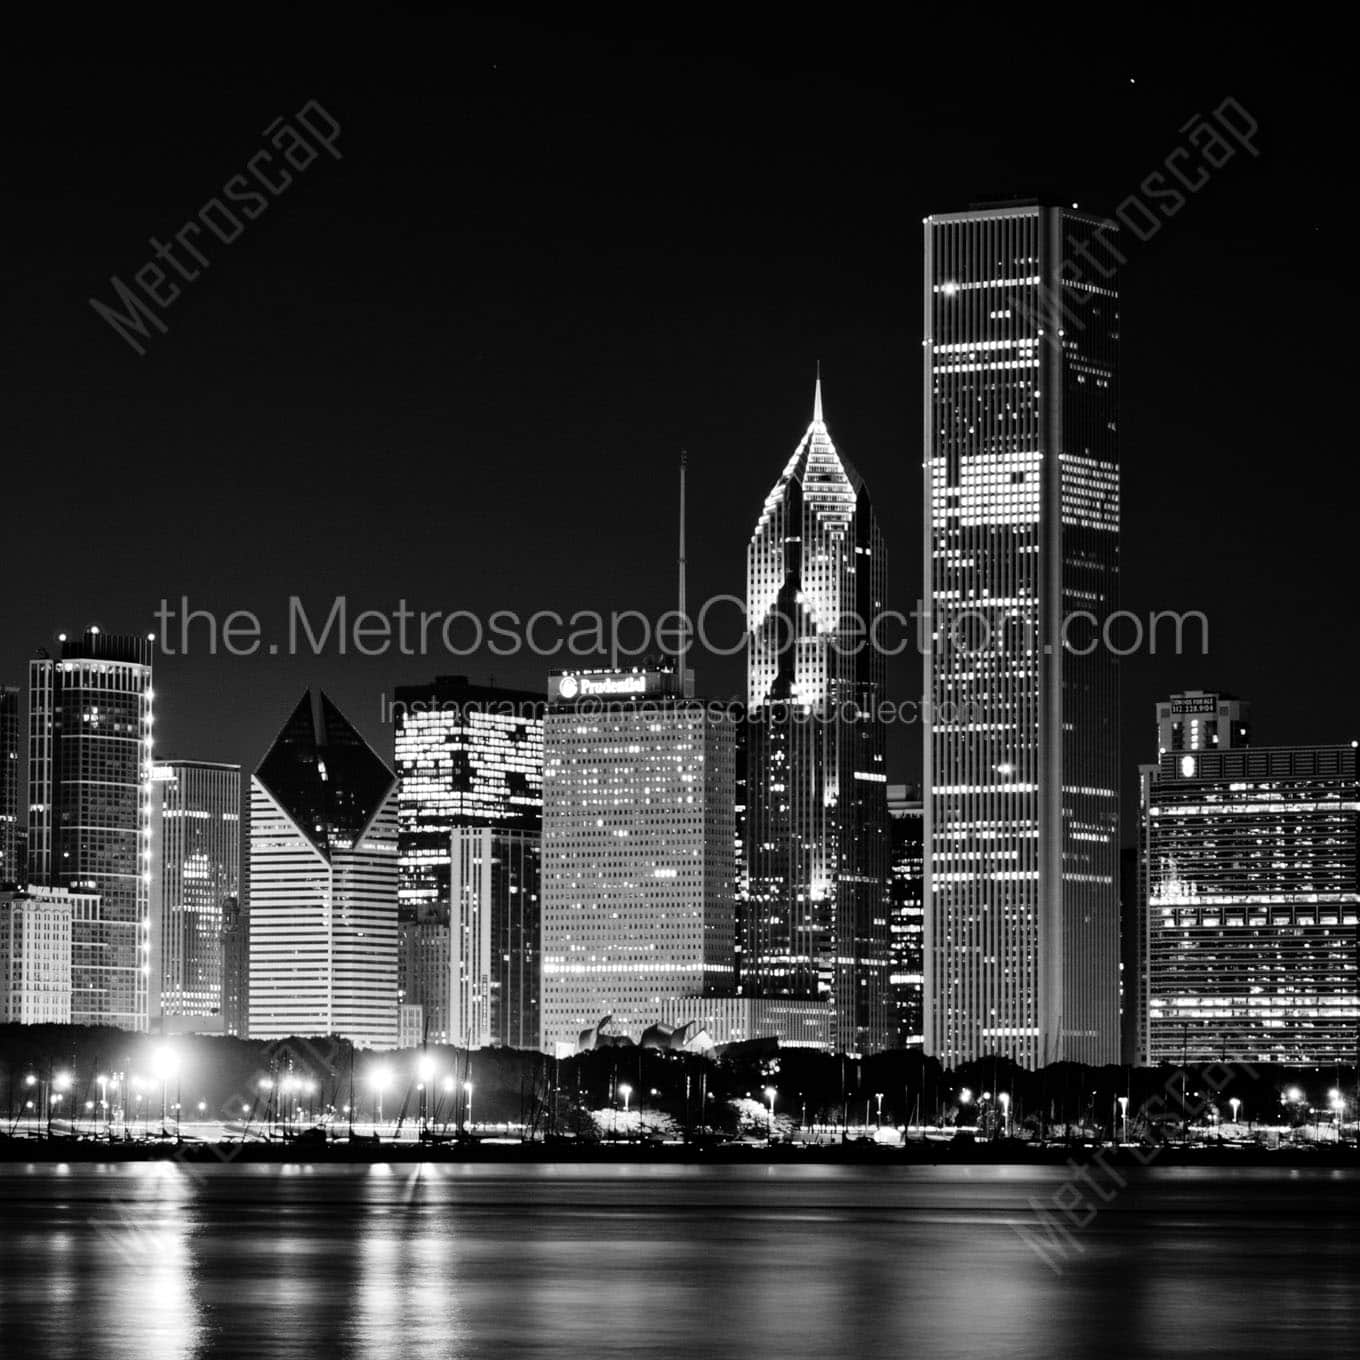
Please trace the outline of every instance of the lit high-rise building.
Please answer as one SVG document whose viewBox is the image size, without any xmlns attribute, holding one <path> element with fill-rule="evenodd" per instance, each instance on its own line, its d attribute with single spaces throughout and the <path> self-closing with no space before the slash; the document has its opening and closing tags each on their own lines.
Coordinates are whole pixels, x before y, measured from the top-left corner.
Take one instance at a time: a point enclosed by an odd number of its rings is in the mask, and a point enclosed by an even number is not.
<svg viewBox="0 0 1360 1360">
<path fill-rule="evenodd" d="M 887 786 L 892 841 L 890 938 L 891 944 L 891 984 L 895 1046 L 902 1049 L 923 1046 L 923 948 L 924 914 L 922 890 L 923 858 L 923 812 L 918 790 L 904 785 Z"/>
<path fill-rule="evenodd" d="M 239 896 L 228 900 L 223 904 L 223 922 L 221 936 L 222 966 L 222 990 L 221 1005 L 223 1033 L 228 1036 L 248 1038 L 249 1016 L 249 939 L 248 916 L 243 905 L 244 898 Z"/>
<path fill-rule="evenodd" d="M 537 833 L 541 827 L 544 699 L 539 694 L 471 683 L 464 676 L 443 676 L 430 684 L 397 688 L 392 706 L 398 791 L 400 940 L 399 983 L 404 1004 L 419 1007 L 421 1036 L 437 1043 L 465 1042 L 451 1013 L 450 970 L 460 967 L 451 954 L 455 943 L 450 930 L 451 836 L 459 828 L 492 828 Z"/>
<path fill-rule="evenodd" d="M 249 826 L 249 1038 L 270 1040 L 297 1035 L 338 1035 L 361 1047 L 392 1048 L 398 1039 L 396 778 L 324 693 L 315 704 L 308 691 L 251 778 Z"/>
<path fill-rule="evenodd" d="M 150 797 L 153 736 L 152 642 L 149 638 L 109 635 L 91 627 L 80 639 L 63 638 L 59 660 L 40 652 L 29 667 L 29 879 L 36 885 L 65 888 L 98 898 L 98 915 L 73 922 L 71 1020 L 76 1023 L 147 1030 L 150 964 Z"/>
<path fill-rule="evenodd" d="M 538 1049 L 540 1041 L 540 833 L 536 830 L 487 826 L 455 828 L 452 834 L 449 946 L 451 1041 L 463 1047 L 478 1048 L 493 1044 L 522 1049 Z"/>
<path fill-rule="evenodd" d="M 574 1048 L 580 1034 L 611 1014 L 615 1027 L 636 1039 L 661 1018 L 665 1002 L 712 992 L 731 994 L 734 981 L 734 724 L 728 715 L 688 696 L 675 669 L 653 670 L 564 672 L 550 677 L 550 707 L 545 721 L 544 812 L 542 847 L 542 1040 L 547 1052 Z"/>
<path fill-rule="evenodd" d="M 399 687 L 394 694 L 395 762 L 399 781 L 400 895 L 404 917 L 414 920 L 432 916 L 448 919 L 450 869 L 450 833 L 455 826 L 512 826 L 536 830 L 541 824 L 544 702 L 540 694 L 468 683 L 466 676 L 444 677 L 428 685 Z"/>
<path fill-rule="evenodd" d="M 999 1053 L 1031 1067 L 1057 1061 L 1115 1062 L 1119 1051 L 1118 804 L 1118 691 L 1115 653 L 1101 636 L 1116 605 L 1119 532 L 1117 413 L 1118 306 L 1109 223 L 1065 209 L 1016 204 L 925 219 L 924 413 L 925 577 L 929 612 L 924 773 L 926 1050 L 948 1065 Z"/>
<path fill-rule="evenodd" d="M 1143 772 L 1140 869 L 1144 940 L 1139 1061 L 1151 1064 L 1212 1061 L 1333 1065 L 1354 1063 L 1360 1025 L 1360 776 L 1355 745 L 1315 747 L 1230 747 L 1166 752 Z"/>
<path fill-rule="evenodd" d="M 811 423 L 766 499 L 747 550 L 748 744 L 745 832 L 747 899 L 743 911 L 741 987 L 744 995 L 830 1000 L 834 1048 L 848 1052 L 880 1051 L 892 1043 L 889 973 L 889 833 L 886 800 L 885 733 L 880 711 L 885 685 L 884 652 L 866 639 L 885 609 L 886 553 L 866 485 L 833 443 L 824 420 L 818 380 Z"/>
<path fill-rule="evenodd" d="M 24 875 L 20 861 L 21 835 L 24 825 L 20 799 L 20 767 L 21 763 L 20 736 L 20 690 L 16 687 L 0 687 L 0 887 L 22 883 Z"/>
<path fill-rule="evenodd" d="M 153 767 L 151 797 L 151 941 L 152 983 L 150 1001 L 153 1025 L 159 1017 L 175 1022 L 221 1016 L 223 991 L 223 935 L 227 905 L 239 899 L 241 858 L 241 770 L 235 765 L 178 760 L 158 763 Z"/>
<path fill-rule="evenodd" d="M 67 1024 L 71 1022 L 72 939 L 78 924 L 97 918 L 98 898 L 58 888 L 34 888 L 24 891 L 0 890 L 0 1023 L 35 1024 Z"/>
</svg>

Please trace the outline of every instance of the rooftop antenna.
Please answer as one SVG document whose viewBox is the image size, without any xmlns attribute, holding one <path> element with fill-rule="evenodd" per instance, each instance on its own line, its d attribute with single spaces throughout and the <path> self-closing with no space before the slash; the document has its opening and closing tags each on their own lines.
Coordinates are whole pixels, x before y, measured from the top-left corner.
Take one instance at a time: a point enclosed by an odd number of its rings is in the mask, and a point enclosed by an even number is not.
<svg viewBox="0 0 1360 1360">
<path fill-rule="evenodd" d="M 681 692 L 688 698 L 689 688 L 686 664 L 688 635 L 687 596 L 686 525 L 686 497 L 687 451 L 682 449 L 680 453 L 679 472 L 678 566 L 678 605 L 681 633 L 679 644 L 678 664 Z"/>
<path fill-rule="evenodd" d="M 820 360 L 816 364 L 816 375 L 814 395 L 814 402 L 813 423 L 818 424 L 824 423 L 823 416 L 820 370 Z"/>
</svg>

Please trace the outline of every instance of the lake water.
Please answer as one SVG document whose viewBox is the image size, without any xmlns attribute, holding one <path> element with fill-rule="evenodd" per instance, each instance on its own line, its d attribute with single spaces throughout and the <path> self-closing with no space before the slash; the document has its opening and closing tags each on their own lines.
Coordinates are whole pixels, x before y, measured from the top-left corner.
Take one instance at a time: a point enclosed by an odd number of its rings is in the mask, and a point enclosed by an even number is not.
<svg viewBox="0 0 1360 1360">
<path fill-rule="evenodd" d="M 694 1167 L 592 1166 L 193 1167 L 155 1165 L 0 1166 L 0 1354 L 46 1360 L 210 1356 L 364 1356 L 377 1360 L 456 1356 L 1176 1357 L 1352 1356 L 1360 1352 L 1360 1176 L 1349 1170 L 1150 1169 L 1092 1172 L 1085 1186 L 1059 1168 Z M 1037 1202 L 1052 1216 L 1046 1229 L 1032 1211 Z"/>
</svg>

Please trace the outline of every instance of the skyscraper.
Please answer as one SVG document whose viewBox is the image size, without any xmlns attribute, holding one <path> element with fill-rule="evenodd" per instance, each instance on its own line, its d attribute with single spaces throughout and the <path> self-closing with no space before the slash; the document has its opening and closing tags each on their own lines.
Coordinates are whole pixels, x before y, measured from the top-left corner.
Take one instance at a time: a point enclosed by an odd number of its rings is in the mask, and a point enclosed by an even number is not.
<svg viewBox="0 0 1360 1360">
<path fill-rule="evenodd" d="M 1145 769 L 1142 788 L 1143 992 L 1138 1060 L 1152 1064 L 1204 1061 L 1352 1064 L 1360 1031 L 1360 781 L 1354 743 L 1319 747 L 1228 747 L 1164 752 L 1156 766 Z"/>
<path fill-rule="evenodd" d="M 748 701 L 746 824 L 747 897 L 742 932 L 742 993 L 761 997 L 828 998 L 833 1008 L 833 1044 L 843 1052 L 867 1052 L 887 1048 L 892 1035 L 889 983 L 889 855 L 884 728 L 880 711 L 885 681 L 884 652 L 865 637 L 884 609 L 886 554 L 866 485 L 833 443 L 825 422 L 818 379 L 811 423 L 764 502 L 747 553 Z"/>
<path fill-rule="evenodd" d="M 34 888 L 26 891 L 0 890 L 0 1023 L 39 1024 L 69 1024 L 71 1020 L 72 941 L 78 920 L 89 921 L 98 911 L 98 898 L 58 888 Z"/>
<path fill-rule="evenodd" d="M 169 1028 L 193 1028 L 182 1023 L 222 1016 L 223 934 L 228 903 L 235 904 L 240 894 L 241 830 L 240 766 L 178 760 L 158 763 L 153 767 L 151 793 L 151 1007 L 153 1023 L 158 1017 L 170 1021 Z"/>
<path fill-rule="evenodd" d="M 890 939 L 891 943 L 891 984 L 895 1046 L 900 1048 L 921 1047 L 923 1042 L 923 952 L 924 912 L 922 892 L 923 856 L 923 816 L 919 790 L 903 785 L 889 785 L 887 792 L 892 834 Z"/>
<path fill-rule="evenodd" d="M 525 1050 L 540 1047 L 540 832 L 536 829 L 482 826 L 456 828 L 452 831 L 450 949 L 448 957 L 452 1042 L 472 1048 L 496 1044 Z"/>
<path fill-rule="evenodd" d="M 926 218 L 924 352 L 925 577 L 930 617 L 924 771 L 927 1050 L 949 1064 L 999 1052 L 1030 1066 L 1061 1060 L 1108 1062 L 1118 1057 L 1118 699 L 1116 659 L 1104 629 L 1116 605 L 1119 529 L 1116 362 L 1119 322 L 1110 223 L 1066 209 L 1017 204 Z"/>
<path fill-rule="evenodd" d="M 144 1030 L 148 1026 L 150 846 L 150 787 L 153 719 L 152 640 L 105 634 L 92 627 L 77 641 L 63 635 L 60 660 L 42 653 L 30 663 L 29 734 L 29 877 L 33 883 L 98 895 L 98 913 L 77 917 L 72 926 L 72 1022 Z"/>
<path fill-rule="evenodd" d="M 20 690 L 16 687 L 0 687 L 0 887 L 19 884 L 23 879 L 20 861 L 21 832 L 23 825 L 20 800 Z"/>
<path fill-rule="evenodd" d="M 542 1044 L 548 1052 L 574 1047 L 579 1035 L 609 1013 L 616 1027 L 638 1040 L 643 1030 L 661 1019 L 664 1002 L 714 991 L 731 994 L 734 980 L 734 724 L 724 712 L 689 697 L 675 668 L 561 672 L 549 677 L 551 704 L 545 721 L 544 814 L 542 852 Z"/>
<path fill-rule="evenodd" d="M 421 1007 L 421 1035 L 437 1042 L 466 1042 L 465 1022 L 451 1015 L 456 990 L 452 978 L 460 974 L 467 959 L 452 955 L 457 942 L 451 932 L 451 859 L 457 831 L 487 829 L 539 836 L 542 813 L 543 729 L 544 699 L 538 694 L 470 683 L 465 676 L 442 676 L 431 684 L 398 688 L 392 705 L 398 790 L 400 941 L 399 974 L 403 1002 Z M 514 841 L 506 841 L 492 856 L 518 855 Z M 457 1004 L 467 1009 L 468 996 Z"/>
<path fill-rule="evenodd" d="M 223 975 L 221 1005 L 223 1034 L 243 1038 L 248 1037 L 249 1021 L 249 949 L 248 916 L 242 905 L 243 897 L 227 899 L 223 906 L 223 922 L 221 941 Z"/>
<path fill-rule="evenodd" d="M 307 692 L 252 776 L 249 833 L 249 1034 L 252 1039 L 280 1039 L 295 1035 L 339 1035 L 362 1047 L 391 1048 L 397 1036 L 397 846 L 395 777 L 327 697 Z"/>
</svg>

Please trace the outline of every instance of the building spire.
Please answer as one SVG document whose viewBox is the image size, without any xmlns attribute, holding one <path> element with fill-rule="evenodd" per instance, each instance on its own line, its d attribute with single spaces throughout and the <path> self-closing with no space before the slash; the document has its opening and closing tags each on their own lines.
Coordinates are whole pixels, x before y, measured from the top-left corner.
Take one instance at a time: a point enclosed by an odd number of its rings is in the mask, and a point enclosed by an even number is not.
<svg viewBox="0 0 1360 1360">
<path fill-rule="evenodd" d="M 814 400 L 813 424 L 823 424 L 823 414 L 820 373 L 820 361 L 817 361 Z"/>
</svg>

